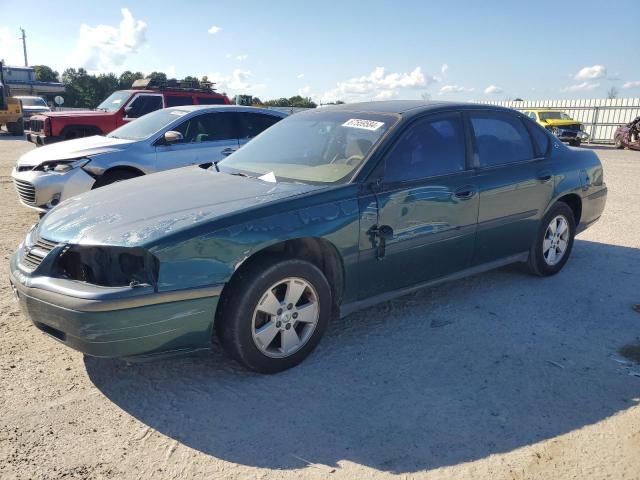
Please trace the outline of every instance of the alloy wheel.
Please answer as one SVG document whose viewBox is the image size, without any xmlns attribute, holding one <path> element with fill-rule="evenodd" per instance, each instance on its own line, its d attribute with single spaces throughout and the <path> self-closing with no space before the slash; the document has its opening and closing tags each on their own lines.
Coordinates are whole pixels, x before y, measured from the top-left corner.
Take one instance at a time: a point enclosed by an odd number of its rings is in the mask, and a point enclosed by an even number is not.
<svg viewBox="0 0 640 480">
<path fill-rule="evenodd" d="M 570 231 L 567 219 L 563 215 L 558 215 L 551 220 L 546 230 L 542 246 L 544 260 L 549 266 L 553 266 L 559 263 L 566 253 L 570 236 Z"/>
<path fill-rule="evenodd" d="M 282 358 L 290 356 L 302 348 L 311 337 L 317 325 L 319 317 L 319 306 L 317 293 L 311 284 L 302 278 L 288 277 L 274 284 L 263 294 L 254 310 L 252 322 L 252 335 L 255 345 L 264 355 L 274 358 Z"/>
</svg>

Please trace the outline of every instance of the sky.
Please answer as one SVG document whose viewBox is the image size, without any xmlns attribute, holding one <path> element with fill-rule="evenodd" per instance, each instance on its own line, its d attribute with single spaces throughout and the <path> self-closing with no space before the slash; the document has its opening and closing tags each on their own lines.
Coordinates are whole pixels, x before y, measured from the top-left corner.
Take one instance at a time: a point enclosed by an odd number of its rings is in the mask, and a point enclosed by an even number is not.
<svg viewBox="0 0 640 480">
<path fill-rule="evenodd" d="M 125 0 L 121 2 L 71 1 L 23 2 L 0 0 L 0 55 L 9 65 L 23 65 L 20 26 L 26 30 L 29 65 L 47 64 L 61 73 L 67 67 L 82 67 L 93 73 L 132 71 L 164 71 L 171 77 L 208 76 L 221 92 L 251 94 L 264 100 L 301 94 L 322 103 L 340 100 L 348 102 L 379 99 L 498 100 L 521 98 L 527 100 L 571 98 L 604 98 L 611 87 L 617 88 L 620 97 L 640 97 L 640 55 L 637 50 L 640 27 L 637 0 L 599 1 L 583 0 L 579 2 L 535 1 L 389 1 L 325 0 L 320 2 L 288 1 L 143 1 Z"/>
</svg>

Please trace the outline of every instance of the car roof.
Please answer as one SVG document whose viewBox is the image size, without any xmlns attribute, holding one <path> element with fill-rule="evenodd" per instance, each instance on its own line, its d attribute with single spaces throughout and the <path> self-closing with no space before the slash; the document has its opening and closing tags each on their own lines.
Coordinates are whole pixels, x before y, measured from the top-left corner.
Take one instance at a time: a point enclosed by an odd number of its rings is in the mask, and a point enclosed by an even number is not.
<svg viewBox="0 0 640 480">
<path fill-rule="evenodd" d="M 172 109 L 173 110 L 178 110 L 186 112 L 209 111 L 213 112 L 216 111 L 229 111 L 244 112 L 261 113 L 281 117 L 285 117 L 288 115 L 279 111 L 264 108 L 236 105 L 185 105 L 183 106 L 168 107 L 164 110 Z"/>
<path fill-rule="evenodd" d="M 413 100 L 394 100 L 392 101 L 376 101 L 356 103 L 348 103 L 323 107 L 335 111 L 364 112 L 394 114 L 405 116 L 417 114 L 429 111 L 459 109 L 477 109 L 503 111 L 514 111 L 511 109 L 498 106 L 485 104 L 464 102 L 431 101 Z"/>
</svg>

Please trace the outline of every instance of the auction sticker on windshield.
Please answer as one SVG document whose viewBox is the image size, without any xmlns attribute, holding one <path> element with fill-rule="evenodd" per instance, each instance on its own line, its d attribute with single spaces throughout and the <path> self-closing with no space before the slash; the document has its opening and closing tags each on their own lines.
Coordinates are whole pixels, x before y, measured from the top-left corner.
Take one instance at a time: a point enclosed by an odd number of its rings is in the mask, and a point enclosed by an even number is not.
<svg viewBox="0 0 640 480">
<path fill-rule="evenodd" d="M 374 131 L 378 129 L 384 125 L 384 122 L 362 119 L 350 119 L 341 125 L 344 127 L 347 127 L 365 129 L 365 130 Z"/>
</svg>

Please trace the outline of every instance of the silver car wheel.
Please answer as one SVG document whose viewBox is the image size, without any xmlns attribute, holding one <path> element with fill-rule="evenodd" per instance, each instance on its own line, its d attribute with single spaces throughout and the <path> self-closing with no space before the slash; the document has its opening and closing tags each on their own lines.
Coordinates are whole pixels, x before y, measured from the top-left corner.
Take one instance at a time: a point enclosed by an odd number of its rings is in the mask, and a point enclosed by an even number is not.
<svg viewBox="0 0 640 480">
<path fill-rule="evenodd" d="M 558 215 L 552 219 L 546 230 L 542 246 L 544 261 L 550 266 L 554 266 L 561 261 L 565 254 L 568 246 L 570 235 L 569 225 L 567 220 L 563 215 Z"/>
<path fill-rule="evenodd" d="M 319 308 L 317 292 L 310 283 L 300 278 L 290 277 L 282 280 L 271 286 L 262 296 L 254 310 L 252 322 L 252 335 L 255 345 L 264 355 L 274 358 L 283 358 L 292 355 L 303 347 L 311 337 L 316 328 L 319 317 Z"/>
</svg>

